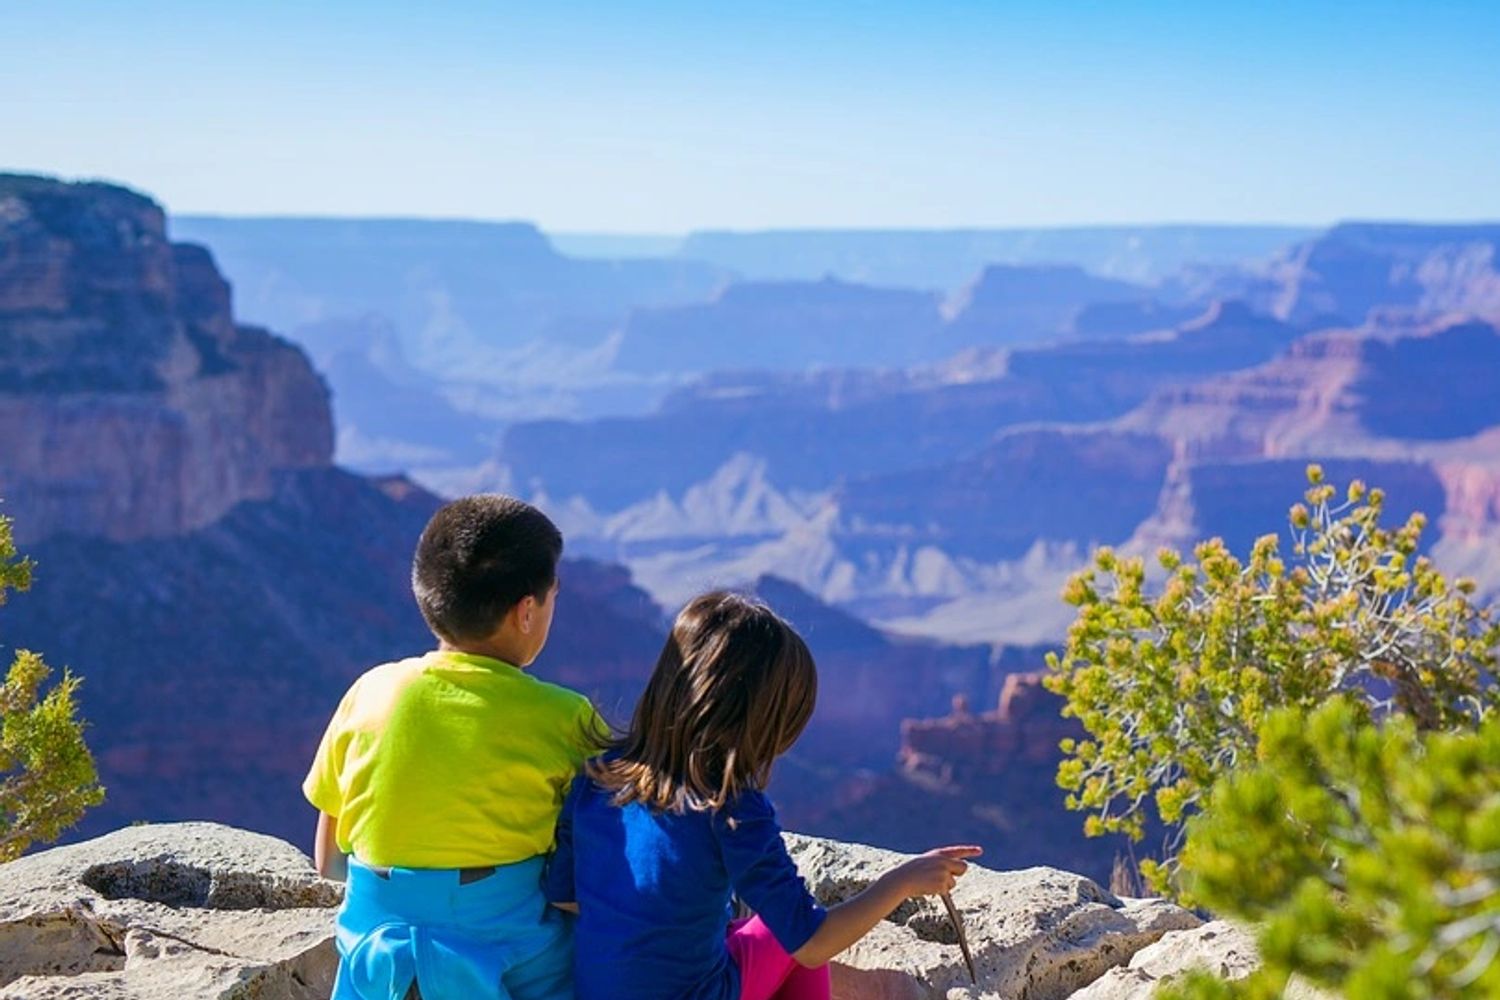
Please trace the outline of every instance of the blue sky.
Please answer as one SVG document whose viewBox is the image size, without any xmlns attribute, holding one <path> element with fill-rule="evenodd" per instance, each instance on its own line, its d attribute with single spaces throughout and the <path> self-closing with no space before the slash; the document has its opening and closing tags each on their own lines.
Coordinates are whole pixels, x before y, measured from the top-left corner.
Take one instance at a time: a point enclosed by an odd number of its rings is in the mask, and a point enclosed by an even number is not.
<svg viewBox="0 0 1500 1000">
<path fill-rule="evenodd" d="M 526 218 L 553 230 L 668 233 L 703 228 L 1059 225 L 1180 221 L 1323 223 L 1345 218 L 1500 219 L 1500 2 L 1117 2 L 714 3 L 280 2 L 0 0 L 0 168 L 117 179 L 152 193 L 177 212 Z"/>
</svg>

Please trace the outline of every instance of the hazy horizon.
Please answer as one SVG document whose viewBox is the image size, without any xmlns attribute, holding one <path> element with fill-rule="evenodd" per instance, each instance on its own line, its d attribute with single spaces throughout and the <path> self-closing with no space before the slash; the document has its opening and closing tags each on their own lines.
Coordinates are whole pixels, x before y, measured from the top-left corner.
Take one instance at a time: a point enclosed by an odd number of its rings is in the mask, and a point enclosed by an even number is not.
<svg viewBox="0 0 1500 1000">
<path fill-rule="evenodd" d="M 678 230 L 612 230 L 598 227 L 564 228 L 549 227 L 532 218 L 404 214 L 337 214 L 266 212 L 247 213 L 206 211 L 178 212 L 168 207 L 168 218 L 244 222 L 340 222 L 508 225 L 531 225 L 547 235 L 577 238 L 678 240 L 694 235 L 721 234 L 735 235 L 848 233 L 853 234 L 944 234 L 1047 231 L 1109 231 L 1189 229 L 1315 230 L 1343 224 L 1458 225 L 1500 225 L 1500 217 L 1446 220 L 1396 218 L 1340 219 L 1310 222 L 1285 221 L 1249 222 L 1213 220 L 1148 220 L 1099 223 L 1081 222 L 1052 225 L 882 225 L 877 223 L 834 226 L 793 224 L 761 227 L 695 226 Z M 65 180 L 109 182 L 107 178 L 61 178 Z"/>
<path fill-rule="evenodd" d="M 1500 225 L 1500 212 L 1491 217 L 1445 219 L 1413 218 L 1396 216 L 1347 218 L 1302 222 L 1297 221 L 1153 220 L 1124 221 L 1100 223 L 1079 222 L 1050 225 L 882 225 L 877 223 L 834 226 L 792 224 L 762 227 L 696 226 L 680 230 L 613 230 L 595 227 L 554 229 L 532 218 L 386 214 L 332 214 L 271 212 L 253 213 L 203 211 L 173 212 L 168 205 L 168 219 L 215 220 L 242 222 L 345 222 L 507 225 L 530 225 L 549 236 L 582 239 L 682 240 L 694 235 L 839 234 L 940 234 L 1034 232 L 1163 230 L 1186 229 L 1319 230 L 1342 225 L 1481 226 Z M 62 178 L 66 180 L 109 182 L 107 178 Z"/>
</svg>

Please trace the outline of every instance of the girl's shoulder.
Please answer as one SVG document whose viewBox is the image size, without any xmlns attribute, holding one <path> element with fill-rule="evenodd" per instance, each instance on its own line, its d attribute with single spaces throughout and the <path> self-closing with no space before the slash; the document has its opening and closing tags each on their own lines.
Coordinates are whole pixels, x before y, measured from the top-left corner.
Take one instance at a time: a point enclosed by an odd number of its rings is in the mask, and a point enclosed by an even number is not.
<svg viewBox="0 0 1500 1000">
<path fill-rule="evenodd" d="M 750 788 L 743 790 L 712 814 L 713 825 L 731 830 L 738 830 L 748 825 L 757 827 L 776 826 L 776 811 L 770 799 L 764 792 L 757 789 Z"/>
<path fill-rule="evenodd" d="M 610 750 L 586 761 L 568 788 L 564 808 L 574 808 L 578 806 L 594 807 L 627 808 L 616 803 L 618 789 L 602 783 L 591 773 L 594 765 L 617 758 L 619 752 Z"/>
<path fill-rule="evenodd" d="M 586 766 L 573 779 L 567 787 L 563 802 L 563 810 L 572 812 L 580 803 L 603 791 L 590 776 Z"/>
</svg>

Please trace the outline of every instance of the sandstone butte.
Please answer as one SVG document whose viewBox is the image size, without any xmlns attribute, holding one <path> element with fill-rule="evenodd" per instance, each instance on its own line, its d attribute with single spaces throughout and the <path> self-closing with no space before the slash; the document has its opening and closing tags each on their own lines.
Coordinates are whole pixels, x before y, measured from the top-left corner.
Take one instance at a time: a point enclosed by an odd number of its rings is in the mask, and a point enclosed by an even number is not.
<svg viewBox="0 0 1500 1000">
<path fill-rule="evenodd" d="M 329 466 L 334 442 L 327 389 L 299 350 L 262 329 L 238 324 L 232 318 L 230 290 L 205 248 L 169 242 L 162 207 L 134 192 L 103 184 L 64 185 L 45 178 L 0 175 L 0 440 L 5 442 L 3 489 L 7 502 L 26 516 L 15 520 L 19 543 L 65 531 L 121 541 L 179 533 L 210 524 L 242 500 L 270 497 L 276 472 Z"/>
<path fill-rule="evenodd" d="M 317 877 L 306 855 L 285 841 L 216 824 L 185 823 L 132 826 L 93 840 L 40 852 L 0 866 L 0 999 L 107 998 L 111 1000 L 317 1000 L 328 996 L 336 963 L 332 922 L 343 886 Z M 1247 975 L 1258 963 L 1253 941 L 1244 931 L 1222 922 L 1207 923 L 1168 901 L 1116 897 L 1087 878 L 1049 867 L 1000 872 L 975 866 L 952 894 L 966 925 L 980 983 L 971 986 L 954 932 L 937 899 L 909 902 L 833 963 L 836 1000 L 1145 1000 L 1160 982 L 1196 966 L 1230 979 Z M 826 905 L 849 897 L 904 856 L 872 847 L 789 834 L 786 842 L 812 892 Z"/>
</svg>

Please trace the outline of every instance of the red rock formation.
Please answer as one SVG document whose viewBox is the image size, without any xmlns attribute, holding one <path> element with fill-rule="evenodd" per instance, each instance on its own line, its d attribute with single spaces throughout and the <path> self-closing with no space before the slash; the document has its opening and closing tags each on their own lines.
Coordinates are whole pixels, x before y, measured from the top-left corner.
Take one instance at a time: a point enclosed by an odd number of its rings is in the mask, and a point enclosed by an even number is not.
<svg viewBox="0 0 1500 1000">
<path fill-rule="evenodd" d="M 1466 461 L 1438 462 L 1435 471 L 1443 486 L 1447 501 L 1442 529 L 1445 536 L 1457 540 L 1470 540 L 1476 536 L 1490 534 L 1500 522 L 1500 433 L 1491 432 L 1474 442 L 1474 451 L 1488 451 L 1487 461 L 1474 461 L 1481 456 L 1470 454 Z"/>
<path fill-rule="evenodd" d="M 903 721 L 900 764 L 907 773 L 935 777 L 945 782 L 965 782 L 980 776 L 1002 774 L 1013 768 L 1056 765 L 1059 740 L 1080 734 L 1077 725 L 1061 716 L 1062 702 L 1042 686 L 1042 672 L 1009 675 L 1005 680 L 996 711 L 973 715 L 965 702 L 955 698 L 954 712 L 945 718 Z"/>
<path fill-rule="evenodd" d="M 1116 425 L 1138 433 L 1157 433 L 1173 443 L 1174 459 L 1154 515 L 1136 532 L 1135 540 L 1148 549 L 1160 544 L 1189 545 L 1199 538 L 1218 534 L 1242 553 L 1258 535 L 1286 528 L 1286 508 L 1305 489 L 1304 468 L 1310 462 L 1321 463 L 1334 483 L 1359 477 L 1386 490 L 1388 517 L 1394 521 L 1417 509 L 1428 514 L 1437 532 L 1457 542 L 1494 541 L 1500 510 L 1495 483 L 1500 450 L 1493 428 L 1500 423 L 1500 398 L 1492 391 L 1500 376 L 1500 330 L 1483 322 L 1447 321 L 1415 324 L 1408 319 L 1305 337 L 1273 361 L 1247 370 L 1160 392 Z M 1449 551 L 1455 571 L 1474 574 L 1492 591 L 1500 565 Z"/>
<path fill-rule="evenodd" d="M 1424 326 L 1403 325 L 1331 332 L 1305 337 L 1275 359 L 1250 369 L 1159 392 L 1119 423 L 1130 430 L 1158 433 L 1176 442 L 1187 459 L 1206 462 L 1299 456 L 1377 455 L 1392 453 L 1391 442 L 1436 442 L 1468 437 L 1500 422 L 1500 400 L 1491 389 L 1500 378 L 1500 330 L 1485 323 L 1444 321 Z"/>
<path fill-rule="evenodd" d="M 904 721 L 898 771 L 890 774 L 857 776 L 826 788 L 819 810 L 808 808 L 806 825 L 824 835 L 856 839 L 904 850 L 923 850 L 940 843 L 977 843 L 986 849 L 986 864 L 1009 868 L 1040 864 L 1064 866 L 1107 878 L 1114 855 L 1126 847 L 1122 838 L 1085 838 L 1082 815 L 1068 810 L 1055 780 L 1062 738 L 1082 736 L 1081 726 L 1061 716 L 1062 701 L 1042 688 L 1040 671 L 1007 676 L 995 710 L 976 714 L 960 699 L 946 718 Z"/>
</svg>

